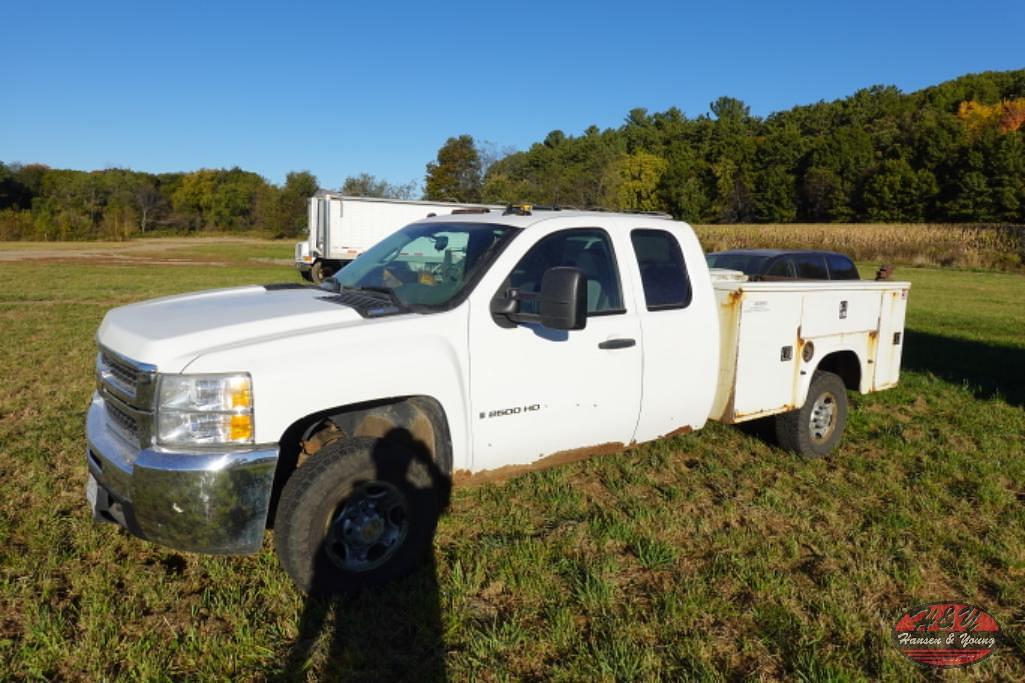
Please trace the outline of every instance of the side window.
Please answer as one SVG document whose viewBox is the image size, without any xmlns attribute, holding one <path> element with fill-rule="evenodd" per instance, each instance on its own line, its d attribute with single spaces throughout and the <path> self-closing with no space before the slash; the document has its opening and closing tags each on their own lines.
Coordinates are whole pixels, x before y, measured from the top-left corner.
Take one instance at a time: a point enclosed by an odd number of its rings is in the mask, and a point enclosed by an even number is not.
<svg viewBox="0 0 1025 683">
<path fill-rule="evenodd" d="M 767 276 L 787 278 L 797 278 L 793 262 L 789 257 L 780 257 L 770 267 L 765 274 Z"/>
<path fill-rule="evenodd" d="M 830 273 L 830 278 L 834 280 L 858 280 L 860 277 L 855 265 L 849 258 L 839 254 L 827 254 L 826 257 Z"/>
<path fill-rule="evenodd" d="M 688 306 L 692 297 L 692 290 L 682 253 L 677 239 L 670 233 L 662 230 L 646 229 L 639 229 L 631 231 L 631 239 L 640 270 L 646 305 L 648 311 L 681 308 Z"/>
<path fill-rule="evenodd" d="M 552 267 L 571 266 L 582 270 L 587 279 L 587 314 L 610 314 L 624 311 L 619 278 L 611 242 L 604 230 L 594 228 L 566 230 L 545 237 L 528 251 L 509 275 L 507 287 L 526 293 L 539 293 L 544 272 Z M 538 301 L 520 301 L 520 313 L 539 314 Z"/>
<path fill-rule="evenodd" d="M 828 279 L 828 274 L 826 268 L 824 257 L 820 254 L 799 254 L 794 257 L 797 267 L 797 274 L 800 279 Z"/>
</svg>

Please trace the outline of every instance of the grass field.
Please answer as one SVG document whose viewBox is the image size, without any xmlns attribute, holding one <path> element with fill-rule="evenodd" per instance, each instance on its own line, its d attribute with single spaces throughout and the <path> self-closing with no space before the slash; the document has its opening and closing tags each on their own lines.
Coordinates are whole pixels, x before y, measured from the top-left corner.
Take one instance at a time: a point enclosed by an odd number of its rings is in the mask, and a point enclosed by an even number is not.
<svg viewBox="0 0 1025 683">
<path fill-rule="evenodd" d="M 303 599 L 280 570 L 268 543 L 256 557 L 220 558 L 176 553 L 91 522 L 84 498 L 83 416 L 93 385 L 94 333 L 106 309 L 121 303 L 191 289 L 298 279 L 290 267 L 265 260 L 290 258 L 291 244 L 195 245 L 191 257 L 216 260 L 219 266 L 0 261 L 0 542 L 0 679 L 281 680 L 408 679 L 684 679 L 924 680 L 933 676 L 901 657 L 889 638 L 899 613 L 919 603 L 953 598 L 979 605 L 997 618 L 1008 640 L 992 657 L 974 668 L 942 676 L 958 680 L 1025 680 L 1025 276 L 902 267 L 897 276 L 912 281 L 903 382 L 892 391 L 853 399 L 848 435 L 837 454 L 824 461 L 805 461 L 779 451 L 750 433 L 713 424 L 700 432 L 493 485 L 458 489 L 437 533 L 433 565 L 394 585 L 353 599 L 327 603 Z"/>
</svg>

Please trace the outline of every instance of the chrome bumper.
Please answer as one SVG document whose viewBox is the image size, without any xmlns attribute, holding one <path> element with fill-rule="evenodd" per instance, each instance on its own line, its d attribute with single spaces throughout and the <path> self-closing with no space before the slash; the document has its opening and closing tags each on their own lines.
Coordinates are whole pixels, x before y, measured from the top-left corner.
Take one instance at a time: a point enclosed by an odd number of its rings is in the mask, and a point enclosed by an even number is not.
<svg viewBox="0 0 1025 683">
<path fill-rule="evenodd" d="M 276 446 L 231 451 L 183 453 L 151 448 L 134 447 L 109 429 L 103 398 L 95 393 L 86 418 L 87 458 L 90 479 L 87 490 L 94 518 L 118 524 L 139 537 L 180 550 L 216 554 L 241 554 L 257 552 L 261 547 L 267 519 L 278 452 Z"/>
</svg>

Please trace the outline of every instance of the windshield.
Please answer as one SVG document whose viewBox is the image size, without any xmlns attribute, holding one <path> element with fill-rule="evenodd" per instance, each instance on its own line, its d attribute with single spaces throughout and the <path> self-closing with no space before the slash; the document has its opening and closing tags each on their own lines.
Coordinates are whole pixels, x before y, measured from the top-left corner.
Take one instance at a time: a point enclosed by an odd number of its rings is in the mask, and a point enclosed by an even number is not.
<svg viewBox="0 0 1025 683">
<path fill-rule="evenodd" d="M 456 299 L 479 278 L 491 260 L 518 230 L 509 226 L 475 223 L 416 223 L 401 229 L 369 249 L 325 282 L 322 287 L 331 291 L 354 289 L 382 293 L 399 305 L 410 306 L 442 307 Z"/>
<path fill-rule="evenodd" d="M 761 274 L 766 262 L 770 257 L 766 255 L 723 252 L 706 254 L 706 260 L 709 267 L 727 269 L 740 271 L 748 275 L 756 275 Z"/>
</svg>

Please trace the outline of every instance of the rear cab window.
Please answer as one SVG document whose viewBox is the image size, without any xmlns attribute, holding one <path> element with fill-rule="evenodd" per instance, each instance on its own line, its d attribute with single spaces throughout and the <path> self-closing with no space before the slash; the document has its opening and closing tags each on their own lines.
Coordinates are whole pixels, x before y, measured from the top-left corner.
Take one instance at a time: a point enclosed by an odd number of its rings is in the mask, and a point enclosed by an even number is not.
<svg viewBox="0 0 1025 683">
<path fill-rule="evenodd" d="M 653 229 L 636 229 L 631 232 L 631 240 L 640 271 L 647 310 L 654 311 L 684 308 L 690 305 L 692 297 L 692 289 L 683 255 L 677 239 L 668 231 Z"/>
</svg>

